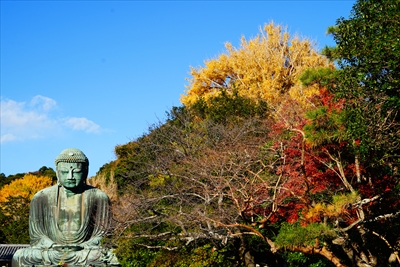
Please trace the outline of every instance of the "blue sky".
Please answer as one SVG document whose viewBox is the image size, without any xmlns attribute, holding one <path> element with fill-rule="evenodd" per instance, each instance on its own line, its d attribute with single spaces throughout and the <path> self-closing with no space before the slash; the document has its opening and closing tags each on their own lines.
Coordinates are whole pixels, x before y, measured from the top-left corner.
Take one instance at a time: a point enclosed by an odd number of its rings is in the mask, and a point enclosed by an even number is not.
<svg viewBox="0 0 400 267">
<path fill-rule="evenodd" d="M 54 159 L 63 149 L 72 147 L 81 149 L 88 157 L 90 162 L 89 176 L 94 176 L 101 166 L 115 159 L 114 148 L 137 138 L 146 133 L 149 126 L 165 118 L 165 112 L 180 104 L 180 96 L 184 93 L 190 68 L 202 66 L 205 60 L 214 58 L 225 51 L 224 42 L 230 42 L 237 47 L 242 35 L 249 39 L 255 37 L 264 24 L 272 21 L 286 26 L 292 35 L 297 34 L 315 41 L 318 50 L 327 45 L 334 45 L 333 39 L 325 34 L 327 27 L 333 25 L 340 16 L 348 17 L 355 1 L 283 1 L 51 1 L 7 1 L 1 0 L 1 129 L 0 173 L 8 175 L 39 170 L 41 166 L 54 167 Z"/>
</svg>

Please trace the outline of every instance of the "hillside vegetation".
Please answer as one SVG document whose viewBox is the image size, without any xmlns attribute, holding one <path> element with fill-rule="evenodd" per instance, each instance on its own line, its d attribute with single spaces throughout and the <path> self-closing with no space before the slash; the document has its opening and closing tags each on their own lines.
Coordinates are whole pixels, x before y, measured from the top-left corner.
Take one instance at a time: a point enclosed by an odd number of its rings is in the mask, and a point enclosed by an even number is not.
<svg viewBox="0 0 400 267">
<path fill-rule="evenodd" d="M 140 138 L 116 147 L 117 160 L 103 166 L 98 175 L 103 188 L 113 187 L 116 221 L 113 239 L 119 246 L 118 252 L 124 266 L 252 266 L 256 265 L 283 266 L 284 261 L 290 266 L 399 266 L 400 230 L 399 213 L 399 110 L 400 106 L 399 93 L 399 1 L 364 1 L 356 2 L 349 19 L 340 18 L 335 26 L 328 29 L 336 41 L 336 47 L 326 47 L 321 55 L 307 39 L 291 38 L 282 26 L 270 23 L 253 39 L 247 40 L 243 37 L 239 48 L 226 43 L 226 53 L 205 62 L 204 66 L 192 69 L 186 93 L 182 97 L 182 105 L 169 111 L 167 120 L 154 125 Z"/>
<path fill-rule="evenodd" d="M 325 48 L 322 53 L 316 51 L 310 40 L 290 36 L 283 26 L 267 23 L 255 38 L 247 40 L 243 36 L 239 48 L 226 43 L 226 52 L 214 59 L 205 61 L 204 66 L 192 67 L 187 89 L 181 99 L 183 105 L 170 109 L 166 120 L 155 124 L 140 138 L 115 147 L 116 160 L 105 164 L 90 182 L 110 194 L 113 204 L 114 219 L 113 234 L 105 241 L 116 246 L 116 252 L 123 267 L 152 266 L 247 266 L 400 266 L 400 185 L 399 181 L 400 149 L 400 0 L 357 0 L 349 18 L 340 18 L 328 31 L 334 38 L 337 46 Z"/>
<path fill-rule="evenodd" d="M 3 174 L 0 175 L 0 244 L 29 244 L 29 231 L 28 227 L 29 223 L 29 212 L 30 202 L 35 193 L 42 189 L 50 186 L 54 184 L 56 180 L 56 174 L 53 169 L 43 166 L 38 171 L 31 173 L 22 173 L 11 175 L 7 177 Z"/>
</svg>

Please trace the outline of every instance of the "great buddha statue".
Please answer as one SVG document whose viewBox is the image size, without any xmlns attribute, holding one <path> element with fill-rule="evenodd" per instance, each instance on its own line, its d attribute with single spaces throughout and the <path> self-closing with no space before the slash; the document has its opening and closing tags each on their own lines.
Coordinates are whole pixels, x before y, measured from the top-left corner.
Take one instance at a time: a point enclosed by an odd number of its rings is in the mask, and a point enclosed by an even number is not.
<svg viewBox="0 0 400 267">
<path fill-rule="evenodd" d="M 110 266 L 119 265 L 116 257 L 109 249 L 102 246 L 102 239 L 108 232 L 110 228 L 110 201 L 107 195 L 101 190 L 86 184 L 89 164 L 88 159 L 83 152 L 77 149 L 70 148 L 62 151 L 56 158 L 55 163 L 58 182 L 53 186 L 42 190 L 35 194 L 30 205 L 29 225 L 30 247 L 18 250 L 14 255 L 11 267 L 32 266 L 44 265 L 49 266 L 63 265 L 74 266 Z"/>
</svg>

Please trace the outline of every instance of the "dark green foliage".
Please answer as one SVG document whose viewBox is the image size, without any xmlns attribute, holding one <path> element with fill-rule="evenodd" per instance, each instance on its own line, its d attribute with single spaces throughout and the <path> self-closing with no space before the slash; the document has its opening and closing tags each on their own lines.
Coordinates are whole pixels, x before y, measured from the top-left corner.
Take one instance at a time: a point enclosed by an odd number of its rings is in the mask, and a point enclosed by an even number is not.
<svg viewBox="0 0 400 267">
<path fill-rule="evenodd" d="M 171 266 L 182 267 L 219 267 L 244 266 L 237 263 L 237 260 L 235 256 L 231 255 L 232 251 L 228 247 L 220 249 L 215 248 L 210 244 L 207 244 L 194 247 L 187 247 L 175 252 L 159 251 L 153 261 L 147 266 L 152 267 L 167 267 Z"/>
<path fill-rule="evenodd" d="M 314 255 L 306 255 L 302 253 L 298 252 L 291 252 L 287 251 L 287 252 L 282 253 L 282 258 L 286 261 L 288 265 L 286 266 L 291 267 L 302 267 L 306 266 L 311 267 L 327 267 L 334 266 L 333 264 L 326 259 L 320 256 Z"/>
<path fill-rule="evenodd" d="M 23 178 L 26 173 L 19 173 L 11 175 L 9 175 L 6 177 L 4 173 L 0 173 L 0 187 L 1 189 L 4 185 L 9 184 L 13 181 L 17 179 Z M 31 173 L 31 174 L 40 176 L 39 175 L 51 177 L 54 182 L 57 181 L 56 172 L 51 168 L 44 166 L 42 166 L 39 170 Z"/>
<path fill-rule="evenodd" d="M 117 255 L 120 262 L 124 267 L 146 267 L 153 259 L 156 255 L 156 251 L 143 247 L 137 246 L 130 240 L 122 240 L 119 242 L 119 246 L 117 250 Z"/>
<path fill-rule="evenodd" d="M 57 177 L 56 173 L 53 169 L 49 167 L 44 166 L 42 167 L 36 172 L 34 174 L 46 176 L 52 178 L 52 181 L 55 182 L 57 181 Z"/>
<path fill-rule="evenodd" d="M 12 175 L 6 176 L 8 177 L 6 177 L 3 172 L 2 175 L 0 177 L 0 188 L 7 184 L 11 183 L 14 180 L 21 178 L 26 174 L 24 173 L 19 173 Z"/>
<path fill-rule="evenodd" d="M 8 182 L 7 178 L 4 173 L 0 173 L 0 188 L 2 188 L 5 184 L 9 183 Z"/>
<path fill-rule="evenodd" d="M 114 168 L 114 179 L 118 185 L 119 193 L 132 188 L 141 189 L 148 183 L 144 180 L 149 174 L 147 167 L 150 163 L 154 157 L 155 150 L 152 150 L 151 147 L 141 146 L 140 143 L 145 142 L 149 138 L 146 136 L 144 136 L 135 141 L 130 142 L 124 145 L 117 146 L 115 149 L 115 152 L 118 157 L 118 163 Z M 127 185 L 133 186 L 128 188 Z"/>
<path fill-rule="evenodd" d="M 181 267 L 228 267 L 235 266 L 239 267 L 244 265 L 238 263 L 237 255 L 234 254 L 235 250 L 230 243 L 224 248 L 217 248 L 210 243 L 200 244 L 193 246 L 186 246 L 173 250 L 156 249 L 157 245 L 162 245 L 162 243 L 146 243 L 146 247 L 137 243 L 138 239 L 134 242 L 131 240 L 126 240 L 119 245 L 124 245 L 124 249 L 119 249 L 117 252 L 118 257 L 122 266 L 129 267 L 168 267 L 172 266 Z M 155 248 L 147 248 L 153 246 Z"/>
<path fill-rule="evenodd" d="M 325 106 L 307 112 L 306 117 L 312 121 L 304 127 L 304 132 L 305 130 L 307 140 L 315 145 L 323 145 L 321 144 L 340 142 L 346 140 L 344 129 L 344 113 L 341 113 L 335 110 L 330 110 Z"/>
<path fill-rule="evenodd" d="M 313 246 L 318 238 L 320 242 L 331 239 L 336 236 L 335 231 L 327 225 L 320 223 L 315 223 L 302 226 L 298 223 L 283 223 L 276 238 L 275 242 L 279 245 L 284 247 L 299 246 Z"/>
<path fill-rule="evenodd" d="M 336 80 L 337 75 L 337 71 L 331 68 L 319 68 L 315 69 L 309 69 L 304 72 L 301 76 L 300 79 L 302 83 L 306 86 L 311 85 L 309 84 L 317 83 L 324 87 L 332 85 Z"/>
<path fill-rule="evenodd" d="M 257 103 L 250 99 L 239 95 L 238 90 L 234 90 L 232 94 L 228 94 L 225 90 L 222 90 L 220 95 L 214 97 L 207 102 L 201 97 L 191 108 L 193 109 L 195 115 L 199 116 L 203 119 L 210 119 L 218 123 L 225 123 L 234 120 L 235 117 L 246 118 L 257 116 L 262 117 L 268 116 L 268 109 L 266 101 L 260 101 Z"/>
<path fill-rule="evenodd" d="M 7 242 L 7 237 L 5 232 L 4 231 L 4 226 L 6 221 L 7 223 L 8 219 L 6 215 L 5 215 L 2 209 L 0 209 L 0 240 L 0 244 L 6 244 Z"/>
<path fill-rule="evenodd" d="M 112 164 L 108 163 L 107 163 L 103 165 L 96 174 L 97 175 L 102 174 L 105 180 L 105 185 L 108 186 L 110 182 L 111 178 L 111 172 L 113 167 Z"/>
<path fill-rule="evenodd" d="M 397 165 L 400 154 L 400 33 L 400 0 L 358 0 L 354 6 L 349 19 L 340 18 L 335 26 L 330 30 L 338 46 L 331 53 L 341 69 L 338 73 L 337 84 L 330 89 L 340 98 L 346 99 L 347 129 L 350 136 L 361 141 L 359 149 L 363 157 L 369 160 L 371 165 Z"/>
<path fill-rule="evenodd" d="M 248 236 L 245 236 L 243 239 L 246 245 L 246 247 L 251 254 L 253 257 L 254 255 L 255 262 L 259 263 L 259 265 L 264 266 L 276 266 L 274 265 L 281 261 L 281 259 L 279 255 L 275 255 L 271 252 L 270 247 L 267 243 L 262 241 L 259 237 L 252 235 Z M 268 235 L 267 231 L 262 231 L 264 235 L 268 236 Z M 271 235 L 271 230 L 269 230 L 269 235 Z M 231 248 L 233 251 L 233 249 L 237 250 L 237 248 Z"/>
<path fill-rule="evenodd" d="M 3 204 L 4 209 L 0 210 L 0 242 L 6 244 L 29 244 L 29 229 L 28 225 L 29 217 L 29 206 L 30 200 L 22 197 L 9 197 L 8 199 L 9 201 Z"/>
</svg>

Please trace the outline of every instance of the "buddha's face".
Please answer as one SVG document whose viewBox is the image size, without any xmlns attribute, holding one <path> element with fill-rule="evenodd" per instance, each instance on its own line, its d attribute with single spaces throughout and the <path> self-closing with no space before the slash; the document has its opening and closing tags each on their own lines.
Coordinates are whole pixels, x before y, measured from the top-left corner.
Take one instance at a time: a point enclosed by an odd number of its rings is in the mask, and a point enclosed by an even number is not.
<svg viewBox="0 0 400 267">
<path fill-rule="evenodd" d="M 57 165 L 57 176 L 59 181 L 64 188 L 71 190 L 77 189 L 83 186 L 87 173 L 85 168 L 85 164 L 79 163 L 75 163 L 59 162 Z"/>
</svg>

